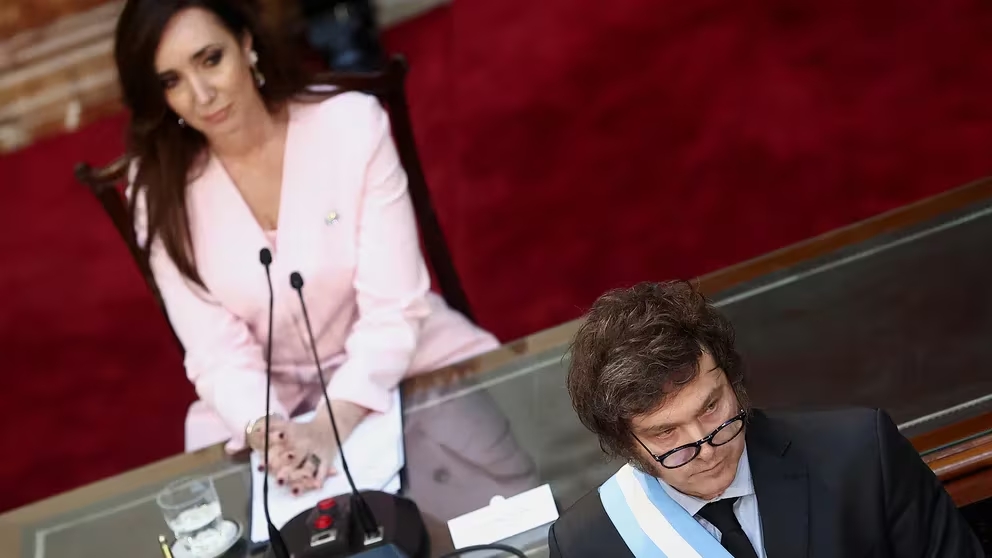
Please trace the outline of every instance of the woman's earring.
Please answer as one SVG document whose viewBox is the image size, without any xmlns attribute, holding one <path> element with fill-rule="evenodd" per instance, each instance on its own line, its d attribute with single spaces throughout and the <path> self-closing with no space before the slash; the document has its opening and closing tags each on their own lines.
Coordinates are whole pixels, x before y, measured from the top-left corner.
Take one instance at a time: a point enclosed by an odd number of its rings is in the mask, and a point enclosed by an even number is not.
<svg viewBox="0 0 992 558">
<path fill-rule="evenodd" d="M 261 71 L 259 71 L 257 67 L 258 57 L 257 52 L 252 49 L 249 53 L 249 59 L 250 63 L 251 71 L 258 87 L 260 88 L 265 85 L 265 78 Z"/>
<path fill-rule="evenodd" d="M 178 120 L 178 123 L 180 127 L 185 127 L 186 125 L 185 121 L 184 119 L 180 117 Z"/>
</svg>

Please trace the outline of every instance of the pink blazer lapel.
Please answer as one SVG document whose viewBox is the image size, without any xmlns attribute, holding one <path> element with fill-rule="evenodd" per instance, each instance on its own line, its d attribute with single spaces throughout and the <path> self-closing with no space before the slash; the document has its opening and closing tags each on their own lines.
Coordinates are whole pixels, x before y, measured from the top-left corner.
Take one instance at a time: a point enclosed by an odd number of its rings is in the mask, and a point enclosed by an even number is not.
<svg viewBox="0 0 992 558">
<path fill-rule="evenodd" d="M 319 111 L 330 108 L 323 105 L 293 105 L 284 166 L 284 180 L 279 235 L 279 250 L 276 261 L 287 278 L 291 271 L 298 271 L 307 279 L 331 280 L 331 284 L 324 284 L 320 287 L 335 292 L 351 289 L 350 277 L 356 264 L 355 251 L 361 189 L 364 177 L 362 169 L 348 161 L 348 144 L 340 139 L 347 134 L 328 129 Z M 349 279 L 342 284 L 341 278 Z"/>
</svg>

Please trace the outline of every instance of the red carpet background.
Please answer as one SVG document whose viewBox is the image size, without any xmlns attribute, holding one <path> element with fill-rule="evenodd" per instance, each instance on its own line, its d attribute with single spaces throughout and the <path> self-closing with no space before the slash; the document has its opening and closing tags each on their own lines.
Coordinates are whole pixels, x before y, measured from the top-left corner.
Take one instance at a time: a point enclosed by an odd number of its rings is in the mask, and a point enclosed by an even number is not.
<svg viewBox="0 0 992 558">
<path fill-rule="evenodd" d="M 696 276 L 984 176 L 992 165 L 992 5 L 972 0 L 858 2 L 843 0 L 812 6 L 798 0 L 764 0 L 738 4 L 717 1 L 619 0 L 607 7 L 591 0 L 462 0 L 388 32 L 390 50 L 406 53 L 412 64 L 409 90 L 422 157 L 457 264 L 480 322 L 505 341 L 574 318 L 603 290 L 641 280 Z M 71 174 L 75 161 L 107 162 L 120 152 L 123 117 L 116 117 L 1 159 L 0 266 L 0 353 L 5 364 L 0 445 L 8 450 L 0 465 L 0 510 L 18 505 L 182 451 L 182 417 L 193 396 L 164 323 L 111 226 Z"/>
</svg>

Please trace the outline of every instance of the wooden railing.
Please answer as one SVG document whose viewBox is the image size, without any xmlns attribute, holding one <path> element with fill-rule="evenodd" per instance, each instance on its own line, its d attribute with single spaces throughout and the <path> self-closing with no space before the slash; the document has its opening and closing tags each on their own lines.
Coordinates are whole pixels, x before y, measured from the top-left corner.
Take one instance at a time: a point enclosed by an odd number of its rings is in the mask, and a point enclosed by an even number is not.
<svg viewBox="0 0 992 558">
<path fill-rule="evenodd" d="M 41 27 L 22 31 L 0 41 L 0 154 L 21 148 L 42 137 L 74 130 L 86 123 L 119 109 L 117 79 L 113 58 L 113 34 L 117 18 L 123 5 L 121 0 L 98 2 L 91 0 L 87 3 L 79 2 L 73 6 L 96 5 L 92 9 L 68 15 Z"/>
<path fill-rule="evenodd" d="M 95 7 L 115 0 L 3 0 L 0 4 L 0 41 L 10 38 L 26 30 L 42 28 L 68 16 L 85 12 Z"/>
<path fill-rule="evenodd" d="M 992 497 L 992 412 L 947 426 L 913 439 L 914 446 L 923 454 L 923 458 L 942 482 L 958 506 L 963 506 Z"/>
</svg>

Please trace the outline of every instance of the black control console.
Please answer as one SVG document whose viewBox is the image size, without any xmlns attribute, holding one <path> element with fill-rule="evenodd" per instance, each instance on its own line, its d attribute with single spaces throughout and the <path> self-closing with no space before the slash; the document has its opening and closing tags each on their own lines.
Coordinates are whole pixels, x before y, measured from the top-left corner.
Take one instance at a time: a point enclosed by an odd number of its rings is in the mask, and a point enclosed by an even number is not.
<svg viewBox="0 0 992 558">
<path fill-rule="evenodd" d="M 374 491 L 364 491 L 360 493 L 377 520 L 378 532 L 367 536 L 360 523 L 352 512 L 353 495 L 346 494 L 320 501 L 313 509 L 302 512 L 287 523 L 280 531 L 292 558 L 341 558 L 346 557 L 381 558 L 428 558 L 430 547 L 429 538 L 417 506 L 410 500 L 387 493 Z"/>
</svg>

